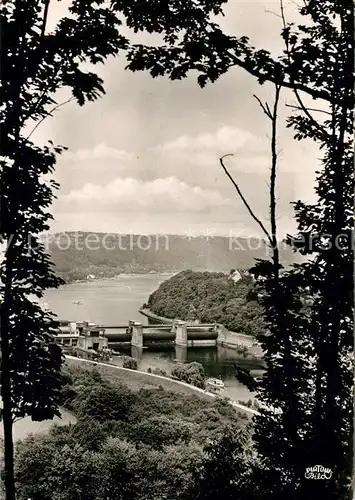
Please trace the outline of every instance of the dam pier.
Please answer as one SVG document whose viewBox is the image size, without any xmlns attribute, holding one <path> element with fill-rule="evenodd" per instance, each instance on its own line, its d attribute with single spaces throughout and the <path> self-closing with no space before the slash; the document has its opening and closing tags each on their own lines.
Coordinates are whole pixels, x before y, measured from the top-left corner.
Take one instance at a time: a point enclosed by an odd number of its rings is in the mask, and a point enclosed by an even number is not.
<svg viewBox="0 0 355 500">
<path fill-rule="evenodd" d="M 173 344 L 178 352 L 177 358 L 183 361 L 186 356 L 187 347 L 210 346 L 221 346 L 244 351 L 257 358 L 262 355 L 261 349 L 254 337 L 229 332 L 223 325 L 216 323 L 200 323 L 175 320 L 168 324 L 152 324 L 144 325 L 140 322 L 130 321 L 126 324 L 114 325 L 101 325 L 85 321 L 81 322 L 73 322 L 66 320 L 61 320 L 55 341 L 66 350 L 80 350 L 83 354 L 98 351 L 102 352 L 106 350 L 120 350 L 128 347 L 135 351 L 139 359 L 139 352 L 149 346 L 155 346 L 164 344 Z"/>
<path fill-rule="evenodd" d="M 115 344 L 129 343 L 134 346 L 141 347 L 150 342 L 172 342 L 180 346 L 196 345 L 196 341 L 203 342 L 203 345 L 216 345 L 222 333 L 221 325 L 215 324 L 192 324 L 178 320 L 168 325 L 143 325 L 139 322 L 129 321 L 128 324 L 114 325 L 100 325 L 88 322 L 73 322 L 65 320 L 61 320 L 57 336 L 57 340 L 65 346 L 74 346 L 78 345 L 78 337 L 82 336 L 92 338 L 106 338 L 108 345 Z"/>
<path fill-rule="evenodd" d="M 173 322 L 172 324 L 166 325 L 157 324 L 151 325 L 142 325 L 141 323 L 130 321 L 128 325 L 108 325 L 102 326 L 109 343 L 117 343 L 128 342 L 137 347 L 142 347 L 146 344 L 152 342 L 172 342 L 180 346 L 196 345 L 196 341 L 203 341 L 203 345 L 216 345 L 220 331 L 217 324 L 191 324 L 180 321 Z"/>
</svg>

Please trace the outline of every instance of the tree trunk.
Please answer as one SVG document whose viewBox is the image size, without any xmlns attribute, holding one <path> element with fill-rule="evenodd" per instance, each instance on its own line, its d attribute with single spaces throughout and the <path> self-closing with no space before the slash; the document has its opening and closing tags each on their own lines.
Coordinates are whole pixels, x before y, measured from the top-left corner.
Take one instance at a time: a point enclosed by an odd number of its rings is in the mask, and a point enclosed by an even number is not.
<svg viewBox="0 0 355 500">
<path fill-rule="evenodd" d="M 6 500 L 15 500 L 14 472 L 13 445 L 12 425 L 13 425 L 12 419 L 11 406 L 9 409 L 9 403 L 5 401 L 4 396 L 3 397 L 3 419 L 4 441 L 4 458 L 5 480 L 5 484 Z"/>
<path fill-rule="evenodd" d="M 4 442 L 4 458 L 5 484 L 6 500 L 15 500 L 14 473 L 13 444 L 13 437 L 12 433 L 13 421 L 12 416 L 11 393 L 10 365 L 9 348 L 9 300 L 10 296 L 9 293 L 10 289 L 11 277 L 8 272 L 8 262 L 6 262 L 6 281 L 3 305 L 1 319 L 1 393 L 3 405 L 3 420 Z"/>
</svg>

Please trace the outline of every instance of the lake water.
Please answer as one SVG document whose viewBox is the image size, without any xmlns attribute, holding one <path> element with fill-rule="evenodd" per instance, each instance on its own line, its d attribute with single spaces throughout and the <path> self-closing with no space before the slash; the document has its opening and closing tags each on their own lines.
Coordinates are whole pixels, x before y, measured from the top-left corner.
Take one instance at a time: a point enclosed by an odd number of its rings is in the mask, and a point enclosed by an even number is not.
<svg viewBox="0 0 355 500">
<path fill-rule="evenodd" d="M 44 300 L 52 311 L 56 313 L 59 319 L 66 319 L 74 321 L 86 320 L 101 324 L 112 325 L 128 324 L 129 319 L 147 324 L 147 319 L 138 312 L 141 307 L 147 301 L 149 296 L 164 280 L 168 279 L 173 275 L 149 274 L 147 275 L 121 275 L 117 278 L 105 280 L 96 280 L 88 282 L 68 284 L 56 289 L 49 290 L 45 295 Z M 80 300 L 79 305 L 73 303 Z"/>
<path fill-rule="evenodd" d="M 165 280 L 172 275 L 160 274 L 149 274 L 147 275 L 121 275 L 116 278 L 108 280 L 99 280 L 83 283 L 78 283 L 66 285 L 56 290 L 51 290 L 46 293 L 44 300 L 51 310 L 56 313 L 59 319 L 65 319 L 75 321 L 86 320 L 105 325 L 117 325 L 128 324 L 128 320 L 135 320 L 147 325 L 148 320 L 139 313 L 139 308 L 147 301 L 149 296 Z M 249 391 L 235 380 L 233 363 L 237 360 L 239 364 L 249 368 L 256 377 L 263 372 L 255 362 L 238 357 L 235 350 L 217 346 L 209 347 L 188 347 L 186 351 L 181 354 L 181 350 L 176 350 L 174 346 L 155 346 L 154 348 L 144 349 L 142 354 L 137 358 L 139 369 L 146 371 L 149 367 L 153 368 L 158 367 L 170 373 L 176 360 L 196 361 L 202 364 L 208 376 L 221 377 L 226 387 L 224 394 L 235 400 L 246 400 L 251 397 Z M 73 303 L 80 300 L 79 305 Z M 132 350 L 131 355 L 137 357 Z"/>
</svg>

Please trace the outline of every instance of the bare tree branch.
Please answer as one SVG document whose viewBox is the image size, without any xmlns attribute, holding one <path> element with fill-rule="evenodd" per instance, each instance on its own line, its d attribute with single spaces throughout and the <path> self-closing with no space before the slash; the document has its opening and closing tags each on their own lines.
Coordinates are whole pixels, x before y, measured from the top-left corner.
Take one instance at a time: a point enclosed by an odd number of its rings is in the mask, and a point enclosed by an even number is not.
<svg viewBox="0 0 355 500">
<path fill-rule="evenodd" d="M 269 107 L 267 102 L 263 103 L 259 97 L 255 94 L 253 94 L 253 96 L 258 102 L 264 113 L 271 119 L 272 119 L 272 115 Z"/>
<path fill-rule="evenodd" d="M 26 138 L 26 140 L 28 140 L 39 126 L 40 126 L 43 121 L 50 116 L 52 116 L 52 113 L 64 105 L 74 100 L 74 97 L 72 97 L 67 100 L 60 103 L 55 106 L 43 117 L 39 120 Z"/>
<path fill-rule="evenodd" d="M 271 115 L 271 111 L 267 102 L 266 101 L 265 105 L 269 114 L 270 117 Z"/>
<path fill-rule="evenodd" d="M 281 18 L 281 16 L 275 12 L 271 11 L 271 10 L 264 8 L 264 12 L 267 13 L 269 13 L 279 18 Z"/>
<path fill-rule="evenodd" d="M 312 108 L 308 107 L 306 108 L 310 111 L 322 113 L 326 114 L 330 116 L 332 116 L 331 112 L 324 110 L 316 108 Z M 285 106 L 296 110 L 302 110 L 302 107 L 286 103 Z"/>
<path fill-rule="evenodd" d="M 270 183 L 269 187 L 270 197 L 270 219 L 271 231 L 272 247 L 274 254 L 274 262 L 276 267 L 278 268 L 279 260 L 279 255 L 277 243 L 277 227 L 276 222 L 277 218 L 276 213 L 276 186 L 277 164 L 279 152 L 277 150 L 277 128 L 278 108 L 281 89 L 281 85 L 275 85 L 275 99 L 272 113 L 268 104 L 269 103 L 263 103 L 257 95 L 253 94 L 266 116 L 270 119 L 272 123 L 271 146 L 271 160 Z"/>
<path fill-rule="evenodd" d="M 226 157 L 234 156 L 233 152 L 228 154 L 226 154 L 219 158 L 220 163 L 225 173 L 232 183 L 236 190 L 243 203 L 247 209 L 249 213 L 254 220 L 259 226 L 268 239 L 268 240 L 272 246 L 273 241 L 271 237 L 264 225 L 259 218 L 255 215 L 248 202 L 241 191 L 238 184 L 236 182 L 229 172 L 223 161 Z"/>
<path fill-rule="evenodd" d="M 307 117 L 310 121 L 321 133 L 324 137 L 326 139 L 330 139 L 330 135 L 325 128 L 321 125 L 319 123 L 311 114 L 308 109 L 304 104 L 297 90 L 293 89 L 295 95 L 299 103 L 302 110 Z"/>
<path fill-rule="evenodd" d="M 277 239 L 276 209 L 276 187 L 277 165 L 278 160 L 277 143 L 277 128 L 278 108 L 281 89 L 281 86 L 277 85 L 275 87 L 275 97 L 271 122 L 272 120 L 272 128 L 271 149 L 272 157 L 270 177 L 270 219 L 272 238 L 272 246 L 274 261 L 275 271 L 278 277 L 279 259 L 279 253 Z"/>
<path fill-rule="evenodd" d="M 49 87 L 45 88 L 39 97 L 36 103 L 31 107 L 29 111 L 25 116 L 22 122 L 22 126 L 25 123 L 26 119 L 32 118 L 31 117 L 33 113 L 35 113 L 38 108 L 45 97 L 47 90 L 48 92 L 48 88 Z"/>
<path fill-rule="evenodd" d="M 224 171 L 232 183 L 246 208 L 251 216 L 257 223 L 267 237 L 273 253 L 273 265 L 276 284 L 279 279 L 280 260 L 279 257 L 279 248 L 277 238 L 277 221 L 278 219 L 276 211 L 277 200 L 276 193 L 277 163 L 278 165 L 277 134 L 278 109 L 282 85 L 275 85 L 275 97 L 272 112 L 267 102 L 263 103 L 259 97 L 253 94 L 265 114 L 271 121 L 271 158 L 270 183 L 268 186 L 270 197 L 270 217 L 271 235 L 261 221 L 255 214 L 240 189 L 237 183 L 231 175 L 225 165 L 223 159 L 229 156 L 233 156 L 233 154 L 226 154 L 219 159 L 221 165 Z"/>
</svg>

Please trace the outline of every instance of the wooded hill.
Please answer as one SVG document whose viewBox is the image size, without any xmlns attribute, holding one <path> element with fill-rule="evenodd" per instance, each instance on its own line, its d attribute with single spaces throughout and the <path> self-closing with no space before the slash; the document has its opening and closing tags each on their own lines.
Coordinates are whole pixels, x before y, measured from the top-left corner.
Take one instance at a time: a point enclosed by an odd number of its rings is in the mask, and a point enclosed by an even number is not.
<svg viewBox="0 0 355 500">
<path fill-rule="evenodd" d="M 257 336 L 265 332 L 265 326 L 262 319 L 262 310 L 256 299 L 256 294 L 251 276 L 244 276 L 235 283 L 231 277 L 223 273 L 197 272 L 186 270 L 163 282 L 156 291 L 151 294 L 148 301 L 147 307 L 156 314 L 170 318 L 179 318 L 185 320 L 199 320 L 206 323 L 215 322 L 221 323 L 232 331 Z"/>
<path fill-rule="evenodd" d="M 126 235 L 99 233 L 69 232 L 48 237 L 47 246 L 57 270 L 58 274 L 68 282 L 85 279 L 89 274 L 98 277 L 110 277 L 122 273 L 138 273 L 178 271 L 189 269 L 201 271 L 228 272 L 231 268 L 248 269 L 253 265 L 255 258 L 265 258 L 268 254 L 267 246 L 264 240 L 221 237 L 197 237 L 191 238 L 181 235 Z M 281 250 L 281 261 L 287 265 L 295 261 L 295 255 L 291 249 L 286 247 Z"/>
</svg>

